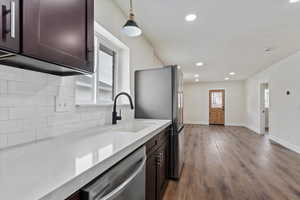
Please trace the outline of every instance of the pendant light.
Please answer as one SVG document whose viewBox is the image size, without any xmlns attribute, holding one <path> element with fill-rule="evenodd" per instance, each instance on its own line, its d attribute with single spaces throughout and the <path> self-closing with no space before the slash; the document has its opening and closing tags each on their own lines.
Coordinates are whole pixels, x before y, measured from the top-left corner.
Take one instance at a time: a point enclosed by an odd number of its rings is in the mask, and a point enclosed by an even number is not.
<svg viewBox="0 0 300 200">
<path fill-rule="evenodd" d="M 129 18 L 128 20 L 122 28 L 122 32 L 128 36 L 131 37 L 136 37 L 141 35 L 142 33 L 142 31 L 134 20 L 133 8 L 132 4 L 132 0 L 130 0 L 130 5 Z"/>
</svg>

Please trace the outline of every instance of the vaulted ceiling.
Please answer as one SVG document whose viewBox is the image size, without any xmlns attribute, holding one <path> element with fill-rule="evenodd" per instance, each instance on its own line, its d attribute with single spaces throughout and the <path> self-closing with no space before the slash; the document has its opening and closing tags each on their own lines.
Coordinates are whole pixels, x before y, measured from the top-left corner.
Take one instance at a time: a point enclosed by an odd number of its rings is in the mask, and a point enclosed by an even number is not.
<svg viewBox="0 0 300 200">
<path fill-rule="evenodd" d="M 199 81 L 223 81 L 225 77 L 230 77 L 231 80 L 243 80 L 300 49 L 300 2 L 291 4 L 288 0 L 230 0 L 226 1 L 214 0 L 134 0 L 134 10 L 136 15 L 136 19 L 147 37 L 151 42 L 160 58 L 167 64 L 177 64 L 181 66 L 187 81 L 195 81 L 194 75 L 199 74 Z M 126 14 L 129 8 L 129 1 L 125 0 L 114 0 Z M 193 13 L 197 15 L 197 19 L 192 22 L 186 22 L 184 18 L 188 13 Z M 202 67 L 198 67 L 194 64 L 201 61 L 206 64 Z M 236 76 L 230 76 L 229 72 L 235 72 Z"/>
</svg>

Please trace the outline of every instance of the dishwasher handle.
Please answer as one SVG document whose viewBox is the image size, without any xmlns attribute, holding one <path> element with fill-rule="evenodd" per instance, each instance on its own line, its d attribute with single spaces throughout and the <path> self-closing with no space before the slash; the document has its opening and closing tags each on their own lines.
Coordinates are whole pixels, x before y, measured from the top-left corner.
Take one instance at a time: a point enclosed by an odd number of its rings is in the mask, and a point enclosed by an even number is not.
<svg viewBox="0 0 300 200">
<path fill-rule="evenodd" d="M 146 161 L 146 157 L 144 157 L 141 164 L 135 172 L 127 179 L 121 184 L 111 192 L 103 197 L 99 197 L 94 199 L 97 200 L 111 200 L 113 198 L 125 189 L 127 185 L 129 185 L 132 181 L 143 169 L 145 165 Z"/>
</svg>

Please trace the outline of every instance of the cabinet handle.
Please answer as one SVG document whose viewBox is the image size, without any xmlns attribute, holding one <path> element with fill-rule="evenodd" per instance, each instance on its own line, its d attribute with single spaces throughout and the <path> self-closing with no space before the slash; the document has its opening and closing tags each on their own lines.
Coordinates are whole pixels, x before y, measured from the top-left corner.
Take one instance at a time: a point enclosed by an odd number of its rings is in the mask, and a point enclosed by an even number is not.
<svg viewBox="0 0 300 200">
<path fill-rule="evenodd" d="M 161 162 L 161 154 L 159 153 L 156 157 L 156 162 L 157 166 L 160 166 Z"/>
<path fill-rule="evenodd" d="M 10 34 L 11 32 L 11 38 L 15 38 L 15 26 L 16 22 L 15 24 L 16 17 L 15 2 L 16 1 L 12 0 L 11 3 L 11 9 L 10 13 L 11 15 L 11 19 L 10 26 L 11 24 L 10 30 L 11 28 Z"/>
<path fill-rule="evenodd" d="M 158 166 L 161 166 L 161 162 L 163 161 L 164 157 L 163 153 L 159 153 L 156 158 L 156 162 Z"/>
<path fill-rule="evenodd" d="M 2 5 L 2 38 L 5 39 L 7 34 L 10 33 L 11 38 L 15 39 L 15 27 L 16 21 L 15 23 L 16 17 L 15 2 L 16 1 L 12 0 L 10 4 L 10 9 L 9 11 L 5 5 Z M 6 26 L 7 26 L 7 15 L 10 14 L 10 30 L 8 30 Z"/>
<path fill-rule="evenodd" d="M 7 22 L 7 15 L 9 12 L 7 10 L 5 5 L 2 5 L 2 37 L 4 41 L 6 38 L 6 34 L 8 33 L 7 30 L 6 26 Z"/>
</svg>

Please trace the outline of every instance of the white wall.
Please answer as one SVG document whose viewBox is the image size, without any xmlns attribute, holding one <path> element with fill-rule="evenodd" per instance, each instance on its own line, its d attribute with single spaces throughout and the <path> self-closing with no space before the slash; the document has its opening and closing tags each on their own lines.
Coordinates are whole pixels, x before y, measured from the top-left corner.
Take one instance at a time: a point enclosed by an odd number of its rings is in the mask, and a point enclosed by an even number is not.
<svg viewBox="0 0 300 200">
<path fill-rule="evenodd" d="M 300 77 L 299 79 L 300 71 L 300 52 L 299 52 L 273 65 L 263 72 L 259 73 L 247 80 L 246 84 L 247 92 L 247 127 L 259 133 L 260 128 L 259 111 L 259 98 L 260 100 L 259 84 L 265 82 L 269 82 L 270 94 L 270 111 L 269 115 L 270 137 L 286 146 L 290 147 L 299 152 L 300 152 L 300 137 L 298 125 L 300 124 Z M 285 94 L 288 91 L 292 92 L 289 96 Z"/>
<path fill-rule="evenodd" d="M 225 125 L 232 125 L 245 126 L 245 85 L 244 81 L 229 81 L 227 82 L 212 82 L 190 83 L 184 83 L 184 122 L 191 124 L 209 124 L 209 89 L 225 89 Z"/>
<path fill-rule="evenodd" d="M 65 78 L 3 66 L 0 66 L 0 148 L 6 148 L 12 146 L 47 138 L 76 131 L 109 123 L 111 119 L 111 106 L 103 107 L 75 107 L 75 94 L 74 77 Z M 141 37 L 133 39 L 127 38 L 120 34 L 120 29 L 126 20 L 119 8 L 110 0 L 97 0 L 95 3 L 95 13 L 96 21 L 126 44 L 130 48 L 131 69 L 138 67 L 161 65 L 160 60 L 156 57 L 152 46 L 145 38 Z M 72 111 L 64 113 L 59 113 L 55 112 L 55 97 L 59 95 L 67 99 L 72 106 Z M 123 118 L 133 118 L 132 112 L 127 108 L 123 108 L 129 112 L 123 112 Z"/>
</svg>

